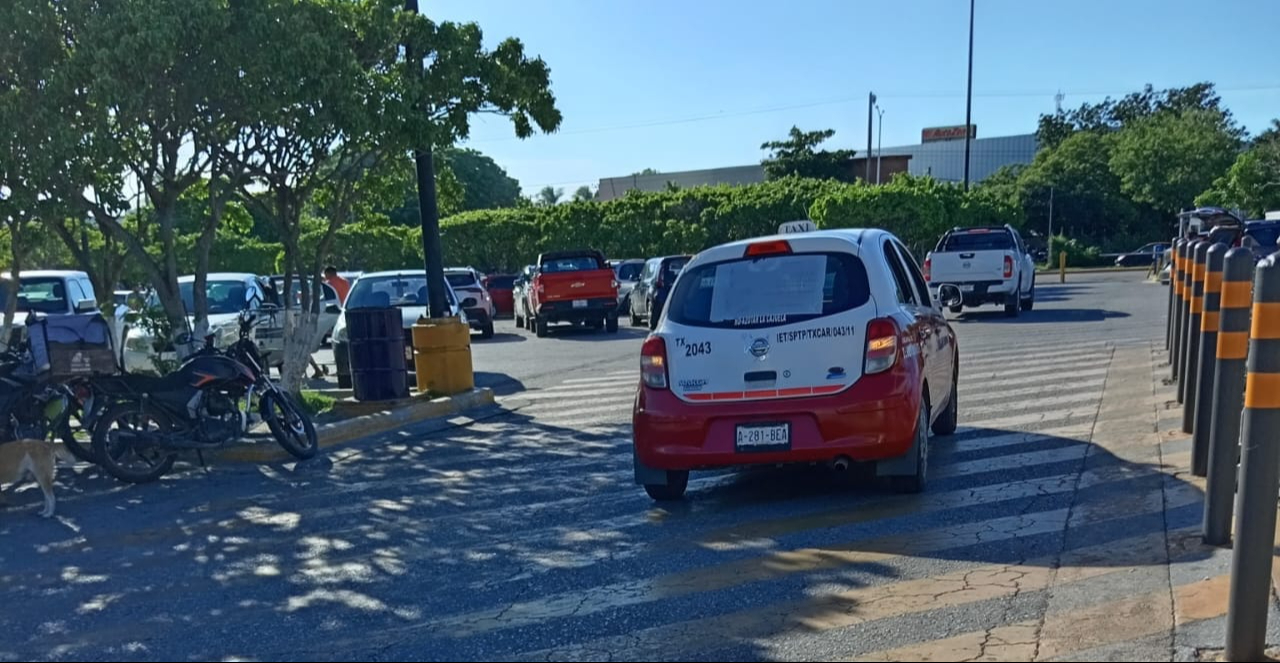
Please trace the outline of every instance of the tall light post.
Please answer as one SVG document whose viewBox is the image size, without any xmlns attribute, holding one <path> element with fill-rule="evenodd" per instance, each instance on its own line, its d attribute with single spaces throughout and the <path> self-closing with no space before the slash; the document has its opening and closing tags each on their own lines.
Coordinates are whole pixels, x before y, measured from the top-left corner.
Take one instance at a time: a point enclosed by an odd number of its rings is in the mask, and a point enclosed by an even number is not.
<svg viewBox="0 0 1280 663">
<path fill-rule="evenodd" d="M 877 146 L 876 151 L 877 155 L 876 166 L 876 185 L 881 184 L 882 139 L 883 120 L 884 109 L 876 105 L 878 125 L 877 130 Z"/>
<path fill-rule="evenodd" d="M 970 10 L 968 56 L 968 76 L 966 100 L 965 144 L 963 174 L 963 182 L 964 190 L 968 191 L 970 179 L 970 157 L 972 133 L 972 119 L 971 115 L 972 109 L 973 56 L 974 44 L 974 28 L 975 0 L 970 0 Z"/>
<path fill-rule="evenodd" d="M 872 146 L 873 126 L 874 120 L 874 110 L 876 102 L 876 96 L 874 92 L 869 93 L 868 110 L 867 145 L 865 160 L 864 179 L 867 183 L 870 183 Z"/>
<path fill-rule="evenodd" d="M 428 313 L 431 318 L 444 318 L 449 316 L 445 294 L 446 287 L 444 278 L 442 248 L 440 236 L 439 219 L 433 160 L 433 146 L 428 142 L 415 147 L 414 153 L 420 221 L 428 297 Z M 405 52 L 408 66 L 415 67 L 416 76 L 424 76 L 421 54 L 415 52 L 406 44 Z M 418 0 L 405 0 L 405 11 L 416 14 L 419 10 Z"/>
</svg>

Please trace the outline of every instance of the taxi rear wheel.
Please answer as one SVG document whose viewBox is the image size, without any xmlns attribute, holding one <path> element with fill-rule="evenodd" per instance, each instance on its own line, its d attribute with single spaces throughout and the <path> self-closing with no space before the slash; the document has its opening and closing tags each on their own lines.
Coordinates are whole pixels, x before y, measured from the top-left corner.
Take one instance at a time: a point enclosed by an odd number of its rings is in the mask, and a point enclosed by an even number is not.
<svg viewBox="0 0 1280 663">
<path fill-rule="evenodd" d="M 644 488 L 649 497 L 655 501 L 674 501 L 682 499 L 687 489 L 689 475 L 689 471 L 674 471 L 670 470 L 666 472 L 667 484 L 645 484 Z"/>
<path fill-rule="evenodd" d="M 950 435 L 954 433 L 957 427 L 958 419 L 958 390 L 957 386 L 958 370 L 957 370 L 954 377 L 947 405 L 944 410 L 934 422 L 932 428 L 932 432 L 937 435 Z"/>
<path fill-rule="evenodd" d="M 894 491 L 901 493 L 914 494 L 923 492 L 927 483 L 929 428 L 928 403 L 922 399 L 913 450 L 916 455 L 916 469 L 913 475 L 891 477 L 891 484 Z"/>
</svg>

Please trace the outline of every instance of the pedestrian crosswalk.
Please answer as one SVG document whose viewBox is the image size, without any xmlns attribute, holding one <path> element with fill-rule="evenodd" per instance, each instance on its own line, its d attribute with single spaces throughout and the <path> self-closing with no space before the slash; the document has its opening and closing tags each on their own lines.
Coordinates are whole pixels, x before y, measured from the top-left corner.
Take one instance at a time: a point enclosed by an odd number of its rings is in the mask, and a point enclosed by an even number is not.
<svg viewBox="0 0 1280 663">
<path fill-rule="evenodd" d="M 1178 474 L 1189 461 L 1185 438 L 1122 433 L 1141 421 L 1155 434 L 1166 390 L 1155 367 L 1162 351 L 1146 339 L 1021 345 L 1013 357 L 1006 348 L 961 349 L 960 427 L 953 437 L 935 439 L 931 460 L 932 489 L 919 496 L 864 494 L 854 503 L 822 506 L 820 501 L 780 506 L 780 494 L 813 495 L 778 470 L 698 476 L 691 484 L 688 512 L 667 508 L 576 523 L 574 529 L 596 538 L 625 541 L 636 566 L 596 559 L 584 568 L 600 569 L 602 581 L 531 594 L 475 610 L 463 610 L 429 622 L 440 641 L 487 643 L 518 639 L 521 645 L 504 653 L 517 660 L 733 660 L 1068 660 L 1165 652 L 1174 622 L 1218 624 L 1225 613 L 1226 554 L 1196 544 L 1201 487 Z M 546 426 L 613 430 L 608 461 L 625 484 L 630 458 L 627 430 L 638 372 L 620 370 L 510 397 L 521 413 Z M 583 497 L 597 503 L 626 498 L 611 494 Z M 601 619 L 617 628 L 583 628 Z M 765 493 L 758 501 L 745 494 L 756 489 Z M 681 563 L 650 561 L 668 556 Z"/>
</svg>

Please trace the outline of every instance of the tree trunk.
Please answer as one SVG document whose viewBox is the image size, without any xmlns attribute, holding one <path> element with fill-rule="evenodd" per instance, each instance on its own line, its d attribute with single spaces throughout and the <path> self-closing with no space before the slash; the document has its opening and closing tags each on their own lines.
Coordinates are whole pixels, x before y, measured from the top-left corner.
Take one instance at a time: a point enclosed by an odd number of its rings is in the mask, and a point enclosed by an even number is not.
<svg viewBox="0 0 1280 663">
<path fill-rule="evenodd" d="M 215 175 L 208 180 L 208 197 L 210 210 L 195 245 L 196 268 L 194 273 L 193 292 L 194 317 L 193 334 L 196 341 L 204 339 L 209 333 L 207 290 L 207 276 L 209 269 L 209 256 L 225 205 L 225 199 L 218 182 L 216 164 L 214 168 Z"/>
<path fill-rule="evenodd" d="M 286 307 L 284 318 L 284 358 L 280 371 L 282 388 L 293 394 L 299 393 L 311 355 L 319 349 L 323 336 L 318 327 L 319 316 L 310 296 L 309 274 L 298 274 L 305 280 L 300 284 L 300 292 L 304 293 L 299 306 L 293 307 L 287 284 L 284 292 Z M 287 282 L 291 282 L 292 276 L 298 273 L 302 264 L 299 221 L 300 211 L 296 206 L 282 206 L 280 211 L 289 217 L 282 219 L 282 240 L 284 247 L 284 268 Z"/>
<path fill-rule="evenodd" d="M 19 284 L 19 276 L 22 268 L 21 231 L 20 226 L 22 222 L 15 219 L 10 226 L 11 265 L 10 272 L 12 280 L 7 289 L 3 312 L 3 324 L 0 328 L 0 347 L 7 349 L 11 338 L 17 311 Z"/>
</svg>

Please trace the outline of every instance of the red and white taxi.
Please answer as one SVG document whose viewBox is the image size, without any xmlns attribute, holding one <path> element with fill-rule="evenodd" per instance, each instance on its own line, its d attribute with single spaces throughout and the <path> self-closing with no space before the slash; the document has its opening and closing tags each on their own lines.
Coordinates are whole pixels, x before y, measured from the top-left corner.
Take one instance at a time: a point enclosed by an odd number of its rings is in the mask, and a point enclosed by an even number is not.
<svg viewBox="0 0 1280 663">
<path fill-rule="evenodd" d="M 926 485 L 929 431 L 950 435 L 956 428 L 958 353 L 954 334 L 911 255 L 891 233 L 875 229 L 846 229 L 771 236 L 722 245 L 697 254 L 678 277 L 659 325 L 642 346 L 642 378 L 633 413 L 635 479 L 656 500 L 680 499 L 686 490 L 689 471 L 740 465 L 824 462 L 843 470 L 852 462 L 875 462 L 877 475 L 889 478 L 898 490 L 917 493 Z"/>
</svg>

